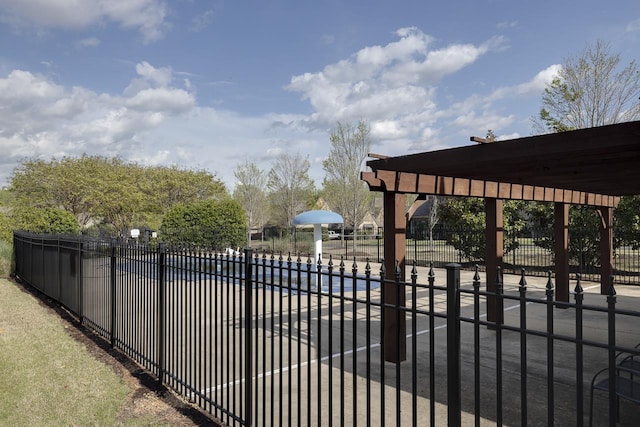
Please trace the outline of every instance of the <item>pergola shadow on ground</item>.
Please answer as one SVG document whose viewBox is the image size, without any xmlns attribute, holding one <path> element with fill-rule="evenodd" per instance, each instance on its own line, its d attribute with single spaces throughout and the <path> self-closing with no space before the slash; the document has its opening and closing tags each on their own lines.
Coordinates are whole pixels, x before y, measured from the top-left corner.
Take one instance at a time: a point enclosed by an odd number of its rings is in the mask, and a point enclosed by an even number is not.
<svg viewBox="0 0 640 427">
<path fill-rule="evenodd" d="M 569 301 L 569 205 L 594 206 L 601 218 L 600 230 L 601 294 L 607 294 L 613 270 L 613 208 L 617 206 L 621 196 L 640 194 L 640 121 L 566 132 L 534 136 L 490 143 L 474 136 L 470 139 L 480 144 L 450 149 L 393 157 L 369 155 L 376 159 L 366 162 L 372 171 L 362 173 L 362 178 L 372 191 L 382 192 L 384 201 L 384 253 L 386 278 L 392 281 L 396 265 L 404 272 L 405 260 L 405 236 L 408 219 L 405 212 L 406 194 L 418 194 L 418 200 L 427 195 L 470 197 L 484 197 L 486 217 L 486 289 L 494 293 L 498 269 L 503 263 L 503 200 L 522 200 L 554 203 L 554 237 L 556 301 Z M 390 315 L 385 327 L 386 343 L 396 343 L 395 335 L 406 336 L 406 320 L 402 317 L 399 323 Z M 406 359 L 406 342 L 398 348 L 390 345 L 385 349 L 386 360 L 393 361 Z M 503 313 L 498 313 L 494 298 L 489 298 L 487 304 L 488 321 L 503 322 Z M 396 302 L 392 283 L 388 282 L 387 303 L 404 305 L 404 300 Z"/>
</svg>

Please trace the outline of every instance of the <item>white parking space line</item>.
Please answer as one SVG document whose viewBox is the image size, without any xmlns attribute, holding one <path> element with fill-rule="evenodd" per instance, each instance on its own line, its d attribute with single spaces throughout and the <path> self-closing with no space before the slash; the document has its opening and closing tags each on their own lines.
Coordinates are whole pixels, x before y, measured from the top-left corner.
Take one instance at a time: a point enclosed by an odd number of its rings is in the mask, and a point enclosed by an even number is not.
<svg viewBox="0 0 640 427">
<path fill-rule="evenodd" d="M 253 377 L 253 380 L 257 380 L 288 372 L 290 370 L 300 369 L 305 367 L 310 364 L 315 364 L 319 361 L 316 359 L 312 360 L 274 370 L 265 372 Z M 214 387 L 207 388 L 201 391 L 201 394 L 205 395 L 209 393 L 225 389 L 231 386 L 235 386 L 245 382 L 243 378 L 242 380 L 238 380 Z M 348 350 L 341 353 L 335 353 L 330 356 L 325 356 L 320 359 L 321 362 L 326 362 L 331 358 L 335 359 L 343 355 L 349 355 L 355 352 L 362 352 L 367 350 L 367 346 L 362 346 L 355 349 Z M 505 312 L 519 308 L 521 304 L 515 304 L 504 309 Z M 431 330 L 428 329 L 416 332 L 416 336 L 428 334 Z M 369 348 L 372 350 L 380 347 L 381 343 L 371 344 Z M 600 284 L 583 288 L 584 291 L 600 287 Z M 440 330 L 446 328 L 446 324 L 434 328 L 434 331 Z M 405 338 L 409 339 L 414 335 L 412 334 L 407 334 Z M 488 315 L 486 313 L 479 316 L 480 318 L 484 318 Z M 526 302 L 527 306 L 533 302 Z"/>
</svg>

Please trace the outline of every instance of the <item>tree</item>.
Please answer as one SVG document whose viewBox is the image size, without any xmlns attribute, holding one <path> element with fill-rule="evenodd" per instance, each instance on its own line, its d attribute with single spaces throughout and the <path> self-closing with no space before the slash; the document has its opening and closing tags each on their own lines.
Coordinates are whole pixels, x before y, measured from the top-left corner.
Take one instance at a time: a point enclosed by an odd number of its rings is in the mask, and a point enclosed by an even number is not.
<svg viewBox="0 0 640 427">
<path fill-rule="evenodd" d="M 286 153 L 276 159 L 268 175 L 268 180 L 267 187 L 270 192 L 270 198 L 272 209 L 278 224 L 285 227 L 291 227 L 293 218 L 299 213 L 311 206 L 314 193 L 314 185 L 308 174 L 310 164 L 307 158 L 303 158 L 299 153 L 295 154 L 290 154 Z"/>
<path fill-rule="evenodd" d="M 337 123 L 336 127 L 330 134 L 331 149 L 329 155 L 323 162 L 323 167 L 327 175 L 324 181 L 324 197 L 328 204 L 344 217 L 345 225 L 351 226 L 355 233 L 371 206 L 372 196 L 367 186 L 360 178 L 360 173 L 364 161 L 370 151 L 370 128 L 362 119 L 355 127 L 350 124 Z"/>
<path fill-rule="evenodd" d="M 600 219 L 597 213 L 592 207 L 571 205 L 569 213 L 569 259 L 576 261 L 580 267 L 587 267 L 597 265 L 599 261 L 599 245 L 600 237 L 597 231 Z M 535 202 L 529 204 L 527 211 L 531 221 L 536 228 L 534 243 L 538 246 L 553 252 L 554 246 L 554 215 L 553 206 L 549 203 Z"/>
<path fill-rule="evenodd" d="M 614 212 L 614 229 L 616 232 L 615 236 L 616 242 L 616 246 L 629 245 L 636 250 L 640 249 L 640 197 L 622 197 L 619 204 Z"/>
<path fill-rule="evenodd" d="M 538 130 L 556 132 L 593 127 L 640 119 L 640 103 L 638 99 L 640 92 L 640 70 L 634 60 L 622 68 L 620 66 L 621 59 L 619 54 L 612 54 L 608 43 L 599 40 L 593 45 L 588 47 L 578 56 L 567 59 L 557 75 L 545 88 L 542 98 L 542 106 L 538 119 L 535 123 Z"/>
<path fill-rule="evenodd" d="M 79 158 L 62 157 L 63 159 L 47 161 L 36 159 L 26 160 L 14 170 L 11 180 L 10 190 L 15 195 L 15 205 L 24 208 L 30 207 L 41 208 L 61 208 L 73 214 L 82 227 L 86 226 L 91 220 L 90 212 L 95 208 L 95 194 L 99 165 L 107 161 L 105 158 L 84 156 Z"/>
<path fill-rule="evenodd" d="M 23 231 L 27 231 L 35 233 L 66 234 L 74 235 L 80 233 L 80 227 L 74 215 L 69 212 L 62 209 L 44 207 L 46 208 L 19 208 L 12 211 L 10 221 L 14 229 Z"/>
<path fill-rule="evenodd" d="M 117 158 L 84 155 L 76 158 L 66 157 L 49 161 L 36 159 L 26 160 L 14 170 L 11 180 L 10 190 L 13 197 L 12 206 L 19 208 L 59 208 L 73 214 L 84 231 L 91 226 L 121 234 L 133 226 L 155 228 L 160 225 L 162 216 L 175 203 L 228 197 L 224 184 L 208 172 L 202 171 L 183 170 L 176 167 L 146 167 Z"/>
<path fill-rule="evenodd" d="M 117 209 L 122 216 L 139 205 L 133 202 L 138 199 L 139 167 L 133 164 L 128 164 L 118 158 L 110 158 L 84 155 L 78 158 L 65 157 L 48 161 L 38 159 L 25 161 L 15 169 L 11 179 L 10 191 L 15 195 L 15 206 L 22 209 L 33 208 L 58 208 L 73 214 L 80 226 L 84 228 L 91 222 L 104 218 L 116 225 L 121 225 L 115 218 L 115 214 L 111 208 L 115 204 L 119 205 Z"/>
<path fill-rule="evenodd" d="M 251 230 L 257 228 L 261 231 L 268 218 L 268 202 L 266 192 L 266 173 L 258 168 L 255 164 L 247 161 L 238 166 L 234 172 L 237 183 L 233 193 L 233 198 L 239 202 L 243 207 L 246 213 L 249 228 L 247 239 L 248 244 L 250 244 L 251 236 Z"/>
<path fill-rule="evenodd" d="M 227 191 L 225 185 L 212 174 L 204 170 L 197 170 L 181 169 L 176 166 L 145 167 L 141 189 L 148 201 L 148 209 L 163 216 L 174 204 L 192 202 L 197 200 L 220 199 L 227 197 Z"/>
<path fill-rule="evenodd" d="M 441 221 L 449 228 L 451 232 L 447 233 L 447 242 L 460 252 L 463 257 L 469 260 L 479 260 L 484 259 L 486 251 L 486 243 L 483 231 L 485 228 L 485 222 L 484 205 L 482 199 L 476 198 L 447 198 L 441 207 Z"/>
<path fill-rule="evenodd" d="M 101 179 L 96 182 L 95 207 L 92 212 L 94 217 L 101 218 L 107 223 L 113 225 L 117 233 L 123 237 L 127 235 L 129 229 L 133 227 L 134 223 L 139 221 L 145 210 L 145 196 L 140 190 L 139 184 L 144 181 L 144 169 L 135 164 L 121 164 L 115 167 L 107 163 L 102 165 L 97 172 Z"/>
<path fill-rule="evenodd" d="M 230 198 L 219 200 L 209 200 L 175 204 L 164 217 L 160 230 L 160 238 L 164 241 L 169 243 L 190 245 L 204 247 L 224 248 L 228 247 L 235 248 L 241 246 L 245 239 L 247 227 L 244 210 L 238 202 Z"/>
<path fill-rule="evenodd" d="M 486 240 L 484 232 L 486 227 L 485 216 L 485 207 L 482 199 L 473 197 L 463 198 L 450 197 L 446 199 L 440 208 L 440 217 L 443 223 L 450 229 L 446 240 L 459 251 L 463 257 L 471 261 L 484 259 L 486 252 Z M 527 223 L 523 218 L 525 202 L 512 200 L 504 201 L 503 209 L 504 217 L 504 255 L 516 250 L 519 246 L 519 238 Z"/>
<path fill-rule="evenodd" d="M 599 40 L 593 45 L 587 46 L 581 54 L 566 60 L 559 73 L 546 87 L 542 96 L 542 106 L 538 119 L 533 123 L 539 131 L 559 132 L 605 125 L 640 119 L 640 69 L 634 60 L 622 67 L 620 55 L 611 53 L 609 44 Z M 597 229 L 597 218 L 591 208 L 572 206 L 570 210 L 570 245 L 569 250 L 571 258 L 576 259 L 583 265 L 589 265 L 597 262 L 598 233 L 584 233 L 584 227 L 590 226 L 592 230 Z M 638 196 L 623 197 L 615 213 L 615 226 L 625 231 L 616 241 L 620 245 L 627 237 L 632 245 L 640 231 L 634 208 L 639 205 Z M 541 208 L 534 204 L 531 209 L 538 211 L 536 215 L 551 218 L 551 204 Z M 548 239 L 540 239 L 540 245 L 548 245 Z"/>
</svg>

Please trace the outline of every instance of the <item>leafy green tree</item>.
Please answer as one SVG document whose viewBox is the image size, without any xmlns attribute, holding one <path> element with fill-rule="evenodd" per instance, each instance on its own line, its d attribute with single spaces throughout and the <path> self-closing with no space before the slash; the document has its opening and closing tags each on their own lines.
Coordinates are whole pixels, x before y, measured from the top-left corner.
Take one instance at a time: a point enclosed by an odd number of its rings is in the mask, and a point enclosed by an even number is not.
<svg viewBox="0 0 640 427">
<path fill-rule="evenodd" d="M 599 235 L 598 231 L 600 219 L 598 214 L 593 207 L 572 205 L 569 211 L 569 258 L 581 266 L 592 266 L 599 264 Z M 535 229 L 534 244 L 553 252 L 554 248 L 554 214 L 553 203 L 533 202 L 527 205 L 527 212 Z"/>
<path fill-rule="evenodd" d="M 622 197 L 618 206 L 614 211 L 614 220 L 615 240 L 616 246 L 629 245 L 634 249 L 640 249 L 640 197 L 635 196 L 633 197 Z"/>
<path fill-rule="evenodd" d="M 484 232 L 486 228 L 485 217 L 485 208 L 483 198 L 456 198 L 452 197 L 446 199 L 440 207 L 440 217 L 443 224 L 449 228 L 447 242 L 460 251 L 463 257 L 471 261 L 484 259 L 486 252 L 486 240 Z M 527 225 L 523 216 L 525 203 L 521 201 L 511 201 L 504 201 L 503 207 L 504 251 L 505 255 L 519 248 L 519 242 L 518 238 Z"/>
<path fill-rule="evenodd" d="M 619 54 L 611 53 L 609 43 L 598 40 L 595 44 L 588 46 L 578 55 L 566 60 L 558 74 L 545 89 L 542 98 L 542 108 L 534 124 L 539 132 L 559 132 L 605 125 L 634 120 L 640 120 L 640 69 L 634 60 L 623 66 Z M 570 210 L 569 233 L 569 247 L 570 257 L 584 265 L 598 264 L 598 217 L 593 208 L 572 206 Z M 619 207 L 615 210 L 614 223 L 617 231 L 616 245 L 627 244 L 638 245 L 638 225 L 636 209 L 640 204 L 638 196 L 622 197 Z M 532 204 L 530 209 L 533 216 L 552 218 L 552 206 L 548 204 Z M 551 247 L 552 226 L 544 228 L 547 235 L 538 240 L 538 245 Z"/>
<path fill-rule="evenodd" d="M 11 223 L 10 218 L 5 211 L 0 211 L 0 241 L 8 242 L 12 242 L 12 237 L 13 227 Z"/>
<path fill-rule="evenodd" d="M 158 214 L 162 216 L 174 205 L 178 203 L 187 203 L 198 200 L 221 199 L 228 195 L 224 184 L 212 174 L 204 170 L 187 170 L 172 166 L 168 167 L 159 166 L 144 168 L 143 180 L 140 185 L 140 189 L 145 196 L 147 210 Z"/>
<path fill-rule="evenodd" d="M 228 197 L 223 183 L 206 171 L 182 170 L 176 167 L 146 167 L 117 158 L 84 155 L 77 158 L 67 157 L 46 161 L 35 159 L 25 161 L 15 169 L 11 179 L 10 191 L 14 198 L 13 205 L 17 208 L 59 208 L 71 213 L 75 216 L 82 229 L 90 227 L 111 230 L 116 234 L 123 234 L 132 226 L 158 228 L 162 217 L 174 203 Z"/>
<path fill-rule="evenodd" d="M 634 60 L 622 68 L 620 55 L 611 53 L 609 43 L 599 40 L 593 45 L 587 46 L 583 52 L 577 56 L 568 58 L 562 66 L 558 74 L 545 89 L 542 98 L 542 106 L 538 119 L 534 123 L 539 131 L 547 131 L 556 132 L 593 127 L 640 119 L 640 103 L 638 97 L 640 90 L 640 70 Z"/>
<path fill-rule="evenodd" d="M 484 259 L 486 252 L 486 242 L 484 233 L 485 225 L 485 216 L 483 200 L 478 198 L 449 198 L 442 204 L 440 213 L 442 223 L 449 228 L 447 235 L 447 242 L 460 252 L 465 259 L 472 260 L 479 260 Z"/>
<path fill-rule="evenodd" d="M 365 216 L 370 210 L 373 199 L 372 195 L 367 186 L 360 178 L 360 173 L 371 146 L 369 126 L 362 119 L 357 125 L 338 123 L 330 135 L 331 149 L 327 158 L 322 162 L 326 175 L 324 182 L 324 197 L 327 203 L 341 215 L 346 223 L 342 226 L 350 226 L 355 233 Z"/>
<path fill-rule="evenodd" d="M 10 190 L 15 198 L 15 205 L 21 207 L 43 207 L 60 208 L 72 213 L 83 228 L 91 221 L 91 213 L 94 209 L 99 198 L 96 192 L 100 177 L 97 173 L 105 162 L 109 162 L 113 164 L 122 163 L 117 159 L 108 159 L 100 157 L 83 156 L 79 158 L 64 157 L 58 160 L 45 161 L 40 159 L 26 160 L 14 170 L 11 180 Z"/>
<path fill-rule="evenodd" d="M 136 164 L 123 164 L 118 167 L 111 167 L 107 163 L 97 170 L 102 179 L 96 183 L 97 197 L 93 213 L 95 217 L 102 218 L 106 223 L 111 224 L 120 235 L 125 236 L 134 223 L 140 219 L 145 207 L 144 195 L 137 186 L 143 181 L 144 174 L 143 169 Z"/>
<path fill-rule="evenodd" d="M 315 190 L 313 181 L 309 177 L 308 173 L 310 166 L 308 158 L 304 157 L 298 153 L 294 154 L 285 153 L 276 159 L 268 175 L 267 187 L 270 193 L 269 196 L 274 217 L 277 224 L 287 228 L 292 227 L 292 220 L 298 214 L 309 208 L 312 204 Z"/>
<path fill-rule="evenodd" d="M 247 243 L 250 244 L 251 238 L 251 229 L 262 229 L 269 216 L 269 211 L 268 200 L 266 192 L 266 173 L 260 169 L 253 163 L 247 161 L 238 166 L 234 172 L 237 183 L 233 193 L 233 198 L 239 202 L 243 207 L 246 213 L 249 228 L 247 238 Z"/>
<path fill-rule="evenodd" d="M 64 234 L 79 234 L 80 227 L 74 215 L 69 212 L 62 209 L 44 207 L 46 208 L 18 208 L 12 211 L 11 216 L 11 223 L 16 230 L 28 231 L 35 233 Z"/>
<path fill-rule="evenodd" d="M 0 241 L 8 242 L 12 242 L 12 234 L 13 228 L 11 224 L 9 215 L 10 211 L 10 206 L 13 202 L 13 195 L 8 189 L 4 189 L 0 189 Z"/>
<path fill-rule="evenodd" d="M 178 203 L 171 208 L 164 217 L 160 230 L 160 239 L 169 243 L 191 245 L 201 247 L 208 247 L 223 248 L 228 247 L 235 248 L 241 246 L 245 241 L 247 229 L 245 212 L 241 205 L 236 201 L 230 198 L 219 200 L 212 200 L 198 201 L 186 204 Z"/>
</svg>

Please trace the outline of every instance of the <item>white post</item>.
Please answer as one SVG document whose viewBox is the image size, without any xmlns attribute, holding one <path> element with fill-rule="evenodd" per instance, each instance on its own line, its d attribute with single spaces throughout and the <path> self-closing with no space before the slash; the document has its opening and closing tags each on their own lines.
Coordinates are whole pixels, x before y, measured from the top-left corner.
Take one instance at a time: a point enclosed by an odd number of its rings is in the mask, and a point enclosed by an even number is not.
<svg viewBox="0 0 640 427">
<path fill-rule="evenodd" d="M 318 265 L 317 264 L 318 259 L 321 255 L 322 251 L 322 228 L 321 224 L 314 224 L 314 264 Z"/>
<path fill-rule="evenodd" d="M 316 271 L 318 271 L 318 267 L 317 262 L 322 253 L 322 224 L 314 224 L 314 263 L 316 266 Z M 317 287 L 318 291 L 321 291 L 322 283 L 321 277 Z"/>
</svg>

